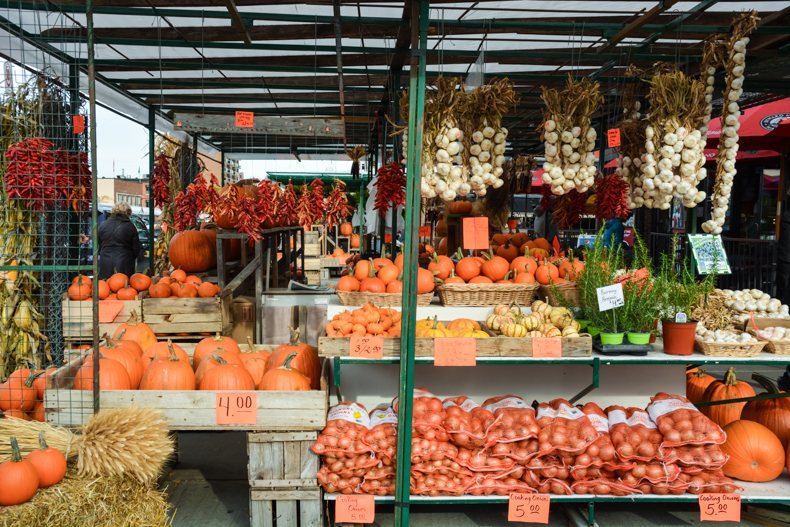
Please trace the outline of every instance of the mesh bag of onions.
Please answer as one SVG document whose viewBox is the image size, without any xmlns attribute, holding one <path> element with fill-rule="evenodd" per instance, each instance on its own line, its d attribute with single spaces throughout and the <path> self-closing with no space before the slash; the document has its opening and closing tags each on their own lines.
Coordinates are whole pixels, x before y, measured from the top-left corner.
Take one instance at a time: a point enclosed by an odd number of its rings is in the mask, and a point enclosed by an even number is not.
<svg viewBox="0 0 790 527">
<path fill-rule="evenodd" d="M 360 487 L 361 493 L 381 496 L 390 495 L 395 494 L 396 476 L 395 466 L 382 466 L 372 468 L 366 473 Z"/>
<path fill-rule="evenodd" d="M 651 398 L 647 411 L 651 419 L 656 423 L 661 434 L 663 434 L 662 448 L 668 448 L 692 444 L 723 444 L 726 439 L 726 435 L 720 427 L 697 410 L 695 406 L 682 396 L 668 394 L 661 392 Z"/>
<path fill-rule="evenodd" d="M 584 412 L 573 406 L 567 401 L 563 399 L 556 399 L 546 403 L 542 403 L 538 406 L 537 419 L 540 430 L 538 437 L 539 443 L 539 450 L 542 455 L 560 452 L 578 454 L 587 449 L 600 435 Z"/>
<path fill-rule="evenodd" d="M 507 457 L 522 465 L 526 465 L 530 460 L 538 454 L 538 439 L 528 439 L 514 442 L 504 443 L 497 443 L 488 448 L 492 456 L 499 457 Z"/>
<path fill-rule="evenodd" d="M 513 395 L 504 395 L 488 399 L 483 404 L 483 408 L 492 414 L 497 419 L 488 429 L 485 442 L 486 446 L 491 446 L 501 443 L 518 442 L 538 437 L 540 429 L 537 423 L 534 410 L 520 397 Z"/>
<path fill-rule="evenodd" d="M 621 406 L 611 406 L 606 409 L 608 419 L 610 436 L 618 456 L 622 461 L 637 460 L 648 462 L 655 460 L 665 460 L 665 453 L 660 448 L 663 438 L 656 425 L 650 418 L 649 414 L 643 410 L 635 407 L 625 408 Z"/>
<path fill-rule="evenodd" d="M 359 488 L 362 483 L 362 477 L 355 476 L 349 478 L 341 477 L 338 473 L 332 472 L 325 464 L 317 471 L 317 479 L 322 488 L 327 492 L 332 493 L 351 494 L 360 492 Z"/>
<path fill-rule="evenodd" d="M 446 413 L 443 407 L 442 400 L 433 395 L 432 393 L 424 389 L 416 388 L 413 393 L 413 414 L 412 423 L 413 435 L 432 441 L 440 441 L 445 442 L 449 441 L 449 436 L 442 425 L 446 417 Z M 397 414 L 398 409 L 398 398 L 396 397 L 393 401 L 392 407 Z"/>
<path fill-rule="evenodd" d="M 537 491 L 520 479 L 521 474 L 517 471 L 510 471 L 501 475 L 496 475 L 489 474 L 478 476 L 474 483 L 467 489 L 466 493 L 477 496 L 496 495 L 507 496 L 513 493 L 534 493 Z"/>
<path fill-rule="evenodd" d="M 611 495 L 616 496 L 623 496 L 641 492 L 617 481 L 616 477 L 609 479 L 594 479 L 576 482 L 571 486 L 573 493 L 578 494 Z"/>
<path fill-rule="evenodd" d="M 424 475 L 422 473 L 413 471 L 410 478 L 411 492 L 415 495 L 437 496 L 444 495 L 463 495 L 470 486 L 474 483 L 475 479 L 473 476 L 451 475 L 436 474 Z"/>
<path fill-rule="evenodd" d="M 596 478 L 600 478 L 600 470 L 591 472 L 590 468 L 603 467 L 611 471 L 631 468 L 632 463 L 618 459 L 609 431 L 609 424 L 607 416 L 597 404 L 589 402 L 581 408 L 600 436 L 582 452 L 568 463 L 572 466 L 571 475 L 574 480 L 584 480 Z"/>
<path fill-rule="evenodd" d="M 685 445 L 674 448 L 677 462 L 681 467 L 684 473 L 690 473 L 699 472 L 705 470 L 714 470 L 721 469 L 726 463 L 729 457 L 722 450 L 720 446 L 715 444 L 709 444 L 705 445 Z"/>
<path fill-rule="evenodd" d="M 711 493 L 732 493 L 742 491 L 743 488 L 735 484 L 733 480 L 724 475 L 720 468 L 715 470 L 706 470 L 693 474 L 685 473 L 681 474 L 678 481 L 682 482 L 687 485 L 685 491 L 692 494 Z"/>
<path fill-rule="evenodd" d="M 484 408 L 466 396 L 445 399 L 443 405 L 446 415 L 442 425 L 450 436 L 453 443 L 458 446 L 470 449 L 480 448 L 485 444 L 487 432 L 496 419 L 492 412 Z"/>
<path fill-rule="evenodd" d="M 383 465 L 388 466 L 394 464 L 396 458 L 397 442 L 397 414 L 391 406 L 387 405 L 379 405 L 369 414 L 370 424 L 370 429 L 367 433 L 364 439 L 364 443 L 368 445 Z"/>
<path fill-rule="evenodd" d="M 510 470 L 515 466 L 515 461 L 509 458 L 493 456 L 483 449 L 477 450 L 472 450 L 461 448 L 458 451 L 457 459 L 460 464 L 474 472 L 480 473 L 487 472 L 500 472 Z"/>
<path fill-rule="evenodd" d="M 372 454 L 372 450 L 365 440 L 369 430 L 370 420 L 367 410 L 360 404 L 353 402 L 344 402 L 330 408 L 327 418 L 327 424 L 311 448 L 316 454 L 340 458 L 355 457 L 360 454 Z"/>
</svg>

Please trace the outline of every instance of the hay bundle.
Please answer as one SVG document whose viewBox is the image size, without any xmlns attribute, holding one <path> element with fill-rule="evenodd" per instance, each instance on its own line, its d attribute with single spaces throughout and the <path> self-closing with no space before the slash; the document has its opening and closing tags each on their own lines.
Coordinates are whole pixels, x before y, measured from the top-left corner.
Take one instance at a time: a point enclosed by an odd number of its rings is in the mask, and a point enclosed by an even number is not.
<svg viewBox="0 0 790 527">
<path fill-rule="evenodd" d="M 90 418 L 77 435 L 66 429 L 39 422 L 9 418 L 0 420 L 0 462 L 10 457 L 9 439 L 12 435 L 18 439 L 21 451 L 25 454 L 38 448 L 38 433 L 43 430 L 50 446 L 60 450 L 69 458 L 76 457 L 76 471 L 81 477 L 119 476 L 124 475 L 144 483 L 152 482 L 159 476 L 165 463 L 173 452 L 173 442 L 164 419 L 158 411 L 140 408 L 102 410 Z"/>
<path fill-rule="evenodd" d="M 117 477 L 108 477 L 93 479 L 87 479 L 67 477 L 64 481 L 53 487 L 40 490 L 30 502 L 15 507 L 0 507 L 0 527 L 165 527 L 171 525 L 169 513 L 170 506 L 166 498 L 165 493 L 133 479 Z"/>
</svg>

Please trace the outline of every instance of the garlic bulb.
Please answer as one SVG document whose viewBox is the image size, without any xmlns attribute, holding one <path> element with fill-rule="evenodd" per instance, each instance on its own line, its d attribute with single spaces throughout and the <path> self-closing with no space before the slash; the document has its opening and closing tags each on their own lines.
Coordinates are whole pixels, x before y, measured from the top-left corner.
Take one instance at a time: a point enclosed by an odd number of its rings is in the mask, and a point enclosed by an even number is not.
<svg viewBox="0 0 790 527">
<path fill-rule="evenodd" d="M 434 142 L 436 149 L 432 158 L 427 148 L 423 148 L 423 162 L 421 168 L 421 196 L 425 198 L 432 198 L 439 196 L 446 201 L 450 201 L 456 198 L 462 188 L 468 187 L 467 178 L 468 171 L 461 165 L 463 161 L 460 155 L 464 148 L 462 142 L 463 134 L 453 119 L 448 119 L 443 122 Z M 404 132 L 404 142 L 406 136 Z"/>
<path fill-rule="evenodd" d="M 472 143 L 469 149 L 470 156 L 469 161 L 472 171 L 478 178 L 472 178 L 469 182 L 471 190 L 480 195 L 489 186 L 500 188 L 504 183 L 501 177 L 503 173 L 502 167 L 505 161 L 504 153 L 506 149 L 507 129 L 503 128 L 496 129 L 486 124 L 482 129 L 472 133 Z"/>
</svg>

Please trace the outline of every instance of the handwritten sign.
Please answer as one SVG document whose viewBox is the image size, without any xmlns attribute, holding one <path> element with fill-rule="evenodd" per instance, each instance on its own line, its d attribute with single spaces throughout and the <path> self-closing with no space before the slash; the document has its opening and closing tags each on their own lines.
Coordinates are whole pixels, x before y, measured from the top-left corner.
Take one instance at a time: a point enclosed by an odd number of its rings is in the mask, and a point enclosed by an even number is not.
<svg viewBox="0 0 790 527">
<path fill-rule="evenodd" d="M 375 503 L 373 495 L 341 495 L 336 498 L 335 517 L 335 524 L 346 523 L 369 524 L 374 522 L 375 514 Z"/>
<path fill-rule="evenodd" d="M 722 240 L 721 235 L 707 234 L 689 234 L 688 236 L 697 270 L 699 274 L 709 274 L 713 273 L 722 274 L 731 274 L 731 269 L 728 262 L 728 258 Z"/>
<path fill-rule="evenodd" d="M 77 135 L 83 134 L 85 131 L 85 117 L 81 115 L 73 115 L 72 118 L 73 129 L 73 133 Z"/>
<path fill-rule="evenodd" d="M 508 510 L 508 522 L 535 523 L 549 524 L 550 496 L 545 494 L 523 494 L 515 493 L 509 495 Z"/>
<path fill-rule="evenodd" d="M 488 221 L 488 217 L 476 217 L 472 218 L 463 218 L 463 248 L 469 250 L 474 250 L 479 249 L 484 250 L 489 248 Z"/>
<path fill-rule="evenodd" d="M 235 111 L 235 124 L 237 128 L 254 128 L 254 113 L 247 111 Z"/>
<path fill-rule="evenodd" d="M 250 391 L 246 392 L 228 393 L 216 393 L 216 423 L 219 425 L 253 425 L 257 424 L 257 393 Z"/>
<path fill-rule="evenodd" d="M 434 366 L 476 366 L 476 339 L 472 338 L 462 338 L 451 337 L 447 338 L 438 338 L 434 339 Z"/>
<path fill-rule="evenodd" d="M 419 236 L 421 237 L 425 237 L 430 236 L 431 232 L 431 230 L 430 226 L 426 225 L 419 227 Z"/>
<path fill-rule="evenodd" d="M 547 358 L 562 357 L 562 349 L 561 338 L 557 337 L 534 337 L 532 340 L 533 358 Z"/>
<path fill-rule="evenodd" d="M 599 311 L 605 311 L 623 306 L 624 304 L 623 288 L 621 283 L 617 283 L 613 285 L 601 287 L 596 289 L 599 309 Z"/>
<path fill-rule="evenodd" d="M 349 351 L 349 356 L 358 358 L 375 359 L 379 359 L 383 358 L 383 353 L 384 341 L 383 337 L 377 336 L 353 336 L 350 338 Z"/>
<path fill-rule="evenodd" d="M 615 128 L 607 130 L 607 144 L 609 148 L 617 147 L 621 145 L 621 136 L 619 128 Z"/>
<path fill-rule="evenodd" d="M 741 518 L 741 496 L 736 494 L 716 493 L 699 495 L 698 501 L 700 509 L 700 521 L 723 521 L 740 522 Z"/>
</svg>

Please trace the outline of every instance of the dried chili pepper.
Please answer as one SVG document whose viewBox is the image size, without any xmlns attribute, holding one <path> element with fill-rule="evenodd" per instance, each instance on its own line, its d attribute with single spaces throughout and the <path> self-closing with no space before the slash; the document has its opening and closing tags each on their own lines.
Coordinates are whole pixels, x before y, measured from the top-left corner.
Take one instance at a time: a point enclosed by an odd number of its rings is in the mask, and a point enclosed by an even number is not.
<svg viewBox="0 0 790 527">
<path fill-rule="evenodd" d="M 402 166 L 397 163 L 390 163 L 379 168 L 376 179 L 374 183 L 376 187 L 376 195 L 374 203 L 374 209 L 378 210 L 381 217 L 385 216 L 391 205 L 405 205 L 405 196 L 406 181 L 405 172 Z"/>
<path fill-rule="evenodd" d="M 631 211 L 627 204 L 627 194 L 629 186 L 627 182 L 618 174 L 611 174 L 600 179 L 596 185 L 596 217 L 603 220 L 615 218 L 625 219 L 630 215 Z"/>
<path fill-rule="evenodd" d="M 345 221 L 348 216 L 350 211 L 346 194 L 346 184 L 339 180 L 335 180 L 334 186 L 326 200 L 325 224 L 330 229 L 339 224 Z"/>
<path fill-rule="evenodd" d="M 283 219 L 283 224 L 286 226 L 298 225 L 297 204 L 297 196 L 292 182 L 289 180 L 288 186 L 286 188 L 283 193 L 281 205 L 281 211 L 280 213 Z"/>
<path fill-rule="evenodd" d="M 297 202 L 296 211 L 299 225 L 306 229 L 310 229 L 313 224 L 313 219 L 311 207 L 311 195 L 308 187 L 306 184 L 301 186 L 299 198 Z"/>
<path fill-rule="evenodd" d="M 579 192 L 573 189 L 565 194 L 556 198 L 554 202 L 552 213 L 552 217 L 555 224 L 559 229 L 567 229 L 579 222 L 584 211 L 587 199 L 587 194 Z"/>
<path fill-rule="evenodd" d="M 161 153 L 155 158 L 153 180 L 153 193 L 155 206 L 161 208 L 170 203 L 170 195 L 169 188 L 171 173 L 169 160 L 165 154 Z"/>
</svg>

